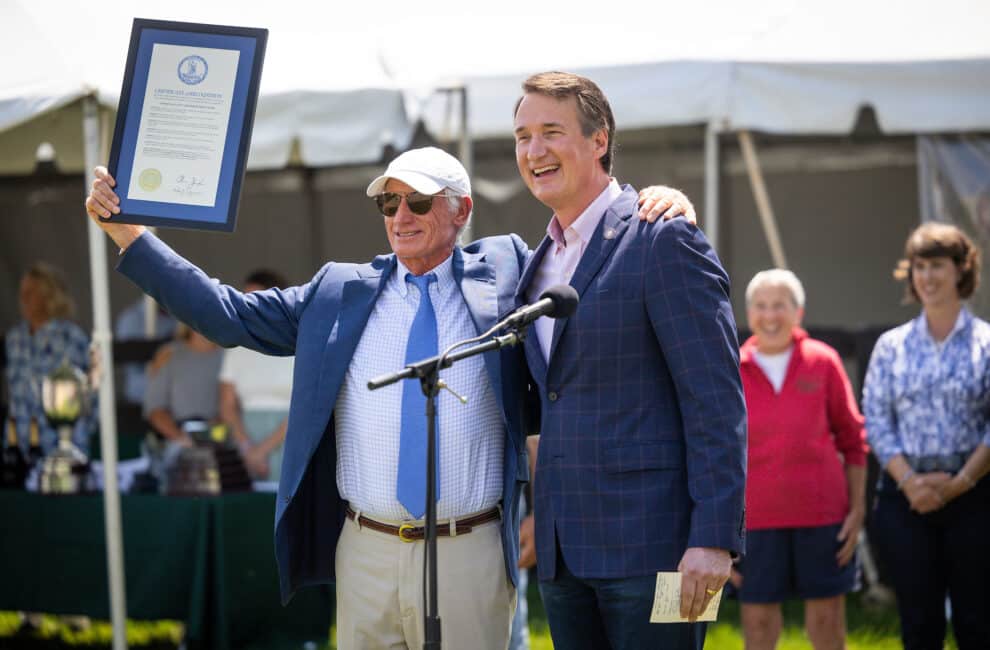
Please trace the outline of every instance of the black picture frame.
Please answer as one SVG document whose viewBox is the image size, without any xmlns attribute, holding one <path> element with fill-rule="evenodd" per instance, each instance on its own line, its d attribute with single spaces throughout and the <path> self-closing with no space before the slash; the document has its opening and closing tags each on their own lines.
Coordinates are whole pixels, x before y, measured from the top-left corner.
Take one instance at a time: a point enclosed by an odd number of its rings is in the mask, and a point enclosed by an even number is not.
<svg viewBox="0 0 990 650">
<path fill-rule="evenodd" d="M 233 232 L 249 151 L 269 30 L 138 18 L 134 20 L 113 136 L 108 168 L 116 183 L 121 212 L 103 220 L 160 227 Z M 221 140 L 222 153 L 209 149 L 209 134 L 199 139 L 199 144 L 186 145 L 188 149 L 177 143 L 190 133 L 175 125 L 186 124 L 184 114 L 208 114 L 215 118 L 223 113 L 211 113 L 217 104 L 226 105 L 226 129 Z M 189 50 L 176 67 L 176 76 L 183 85 L 172 82 L 178 89 L 153 87 L 154 98 L 149 107 L 146 102 L 151 81 L 150 67 L 156 54 L 160 70 L 165 58 L 157 46 L 175 47 L 167 53 L 173 57 Z M 227 76 L 213 77 L 232 83 L 228 98 L 224 92 L 202 92 L 194 88 L 211 74 L 207 59 L 212 59 L 217 49 L 228 63 L 223 69 Z M 176 173 L 174 168 L 187 164 L 185 160 L 200 160 L 196 156 L 218 159 L 216 178 Z M 142 126 L 157 129 L 156 141 L 137 152 Z M 164 173 L 155 168 L 135 169 L 139 161 L 161 159 Z M 232 52 L 237 50 L 236 64 L 231 72 Z M 193 116 L 188 123 L 202 125 Z M 199 133 L 186 142 L 196 143 Z"/>
</svg>

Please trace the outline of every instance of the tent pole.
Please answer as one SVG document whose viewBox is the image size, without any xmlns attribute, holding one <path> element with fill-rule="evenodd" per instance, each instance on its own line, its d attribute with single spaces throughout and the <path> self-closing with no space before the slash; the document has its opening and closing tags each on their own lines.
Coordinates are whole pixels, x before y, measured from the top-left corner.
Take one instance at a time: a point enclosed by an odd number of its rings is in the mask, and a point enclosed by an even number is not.
<svg viewBox="0 0 990 650">
<path fill-rule="evenodd" d="M 737 134 L 749 177 L 750 182 L 764 231 L 771 253 L 774 265 L 779 268 L 784 269 L 788 268 L 776 221 L 760 167 L 756 151 L 749 131 L 741 130 Z"/>
<path fill-rule="evenodd" d="M 473 155 L 472 142 L 469 128 L 468 105 L 468 90 L 465 84 L 456 89 L 460 97 L 460 127 L 459 158 L 467 173 L 469 179 L 473 179 Z M 474 240 L 473 221 L 471 218 L 462 230 L 461 240 L 464 244 Z"/>
<path fill-rule="evenodd" d="M 717 123 L 713 120 L 706 125 L 704 152 L 704 203 L 705 209 L 703 223 L 706 235 L 710 243 L 717 251 L 719 247 L 720 225 L 719 200 L 720 186 L 719 133 Z"/>
<path fill-rule="evenodd" d="M 106 258 L 106 238 L 102 231 L 91 219 L 87 219 L 94 322 L 93 340 L 99 359 L 99 406 L 101 449 L 103 463 L 104 485 L 103 493 L 109 588 L 111 599 L 110 605 L 114 650 L 126 650 L 126 600 L 124 588 L 123 547 L 121 528 L 120 499 L 117 476 L 117 435 L 115 413 L 114 379 L 110 322 L 109 287 Z M 94 181 L 93 170 L 98 163 L 100 148 L 99 106 L 95 94 L 83 97 L 83 124 L 86 194 Z"/>
</svg>

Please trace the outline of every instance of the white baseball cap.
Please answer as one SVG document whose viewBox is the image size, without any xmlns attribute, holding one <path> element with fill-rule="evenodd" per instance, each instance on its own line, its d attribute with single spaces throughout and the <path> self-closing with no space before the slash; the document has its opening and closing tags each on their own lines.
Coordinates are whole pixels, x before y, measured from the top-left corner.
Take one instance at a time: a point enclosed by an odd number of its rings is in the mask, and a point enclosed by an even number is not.
<svg viewBox="0 0 990 650">
<path fill-rule="evenodd" d="M 405 183 L 420 193 L 432 195 L 448 188 L 458 195 L 471 196 L 470 180 L 464 166 L 454 157 L 437 147 L 425 147 L 407 151 L 395 158 L 388 166 L 384 174 L 374 179 L 369 185 L 366 192 L 368 197 L 373 197 L 383 192 L 389 179 L 394 179 Z"/>
</svg>

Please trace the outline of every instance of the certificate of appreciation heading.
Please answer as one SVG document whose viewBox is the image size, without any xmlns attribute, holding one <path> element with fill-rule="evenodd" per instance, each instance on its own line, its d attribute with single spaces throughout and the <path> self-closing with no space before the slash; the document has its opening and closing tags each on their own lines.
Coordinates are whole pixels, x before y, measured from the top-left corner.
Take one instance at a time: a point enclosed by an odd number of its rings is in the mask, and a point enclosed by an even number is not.
<svg viewBox="0 0 990 650">
<path fill-rule="evenodd" d="M 132 200 L 165 201 L 175 204 L 210 206 L 215 205 L 240 51 L 156 43 L 153 47 L 148 73 L 148 78 L 127 195 Z"/>
</svg>

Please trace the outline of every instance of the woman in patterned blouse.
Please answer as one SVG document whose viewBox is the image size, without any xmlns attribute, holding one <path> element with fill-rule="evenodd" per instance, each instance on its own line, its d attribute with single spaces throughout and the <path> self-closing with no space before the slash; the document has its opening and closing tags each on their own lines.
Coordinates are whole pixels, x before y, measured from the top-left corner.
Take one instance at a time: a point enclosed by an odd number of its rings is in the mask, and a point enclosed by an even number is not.
<svg viewBox="0 0 990 650">
<path fill-rule="evenodd" d="M 906 298 L 921 303 L 922 313 L 913 320 L 882 335 L 874 348 L 864 387 L 864 406 L 869 442 L 882 467 L 875 517 L 879 550 L 888 567 L 897 596 L 904 648 L 942 648 L 946 626 L 945 597 L 951 598 L 953 631 L 961 649 L 988 648 L 986 619 L 990 606 L 990 480 L 983 479 L 990 467 L 990 324 L 972 315 L 963 303 L 977 289 L 981 254 L 969 238 L 956 227 L 930 222 L 911 233 L 895 276 L 906 281 Z"/>
<path fill-rule="evenodd" d="M 41 387 L 43 379 L 65 361 L 85 371 L 89 370 L 89 339 L 82 329 L 70 320 L 74 309 L 61 273 L 49 264 L 37 262 L 22 275 L 19 292 L 19 304 L 22 321 L 8 331 L 5 338 L 7 363 L 5 368 L 9 391 L 9 416 L 15 420 L 20 445 L 27 450 L 31 420 L 37 422 L 40 433 L 40 444 L 45 453 L 53 449 L 57 441 L 56 431 L 47 423 L 41 401 Z M 74 443 L 87 452 L 90 432 L 95 429 L 96 417 L 95 411 L 91 411 L 77 422 L 73 435 Z"/>
</svg>

